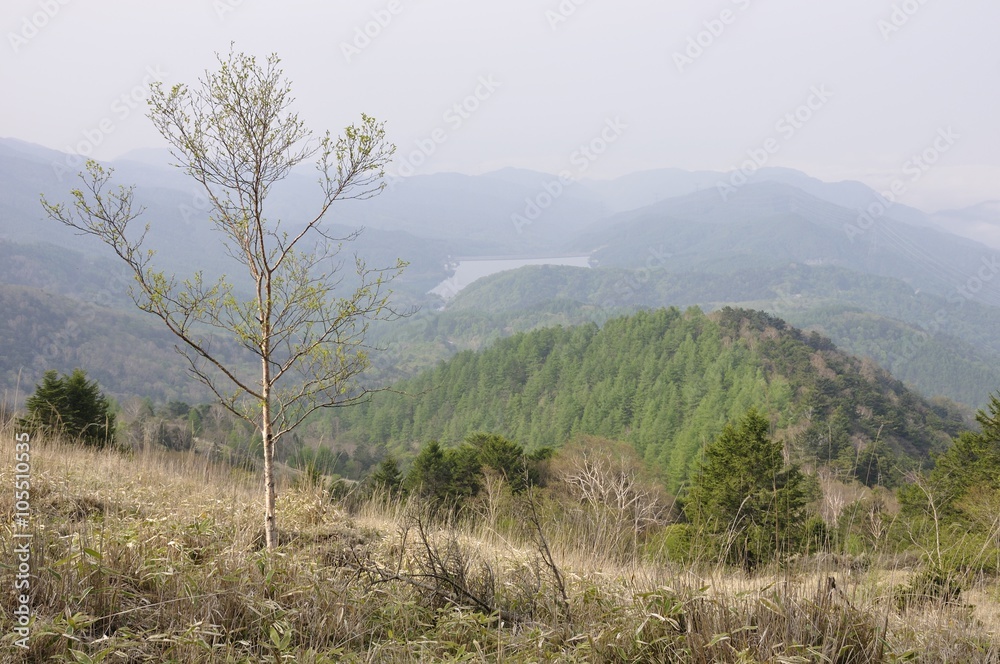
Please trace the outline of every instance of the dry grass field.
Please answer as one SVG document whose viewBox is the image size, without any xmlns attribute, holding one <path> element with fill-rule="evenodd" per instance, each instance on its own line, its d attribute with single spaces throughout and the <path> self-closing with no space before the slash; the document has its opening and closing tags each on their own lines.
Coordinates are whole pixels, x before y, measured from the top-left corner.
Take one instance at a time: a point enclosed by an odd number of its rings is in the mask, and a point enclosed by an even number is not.
<svg viewBox="0 0 1000 664">
<path fill-rule="evenodd" d="M 543 506 L 530 505 L 520 518 L 498 518 L 496 509 L 446 525 L 410 505 L 380 502 L 334 502 L 320 489 L 285 484 L 280 490 L 279 521 L 282 544 L 271 556 L 264 551 L 258 478 L 193 454 L 98 452 L 58 441 L 30 441 L 31 620 L 26 650 L 16 643 L 17 571 L 14 434 L 6 429 L 0 442 L 0 661 L 11 662 L 1000 662 L 1000 583 L 983 577 L 966 583 L 960 601 L 900 601 L 900 592 L 920 571 L 918 558 L 855 564 L 845 557 L 823 556 L 803 559 L 750 576 L 708 561 L 686 566 L 607 556 L 600 541 L 583 541 L 550 524 Z"/>
</svg>

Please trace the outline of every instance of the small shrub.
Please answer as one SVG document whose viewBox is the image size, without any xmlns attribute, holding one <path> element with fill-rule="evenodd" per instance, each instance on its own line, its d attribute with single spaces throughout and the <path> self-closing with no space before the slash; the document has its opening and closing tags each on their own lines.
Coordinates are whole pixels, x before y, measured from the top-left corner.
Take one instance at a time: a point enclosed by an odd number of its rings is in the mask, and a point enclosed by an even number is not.
<svg viewBox="0 0 1000 664">
<path fill-rule="evenodd" d="M 666 562 L 687 563 L 691 562 L 695 559 L 692 528 L 691 524 L 672 524 L 661 529 L 646 542 L 646 550 L 653 559 Z"/>
</svg>

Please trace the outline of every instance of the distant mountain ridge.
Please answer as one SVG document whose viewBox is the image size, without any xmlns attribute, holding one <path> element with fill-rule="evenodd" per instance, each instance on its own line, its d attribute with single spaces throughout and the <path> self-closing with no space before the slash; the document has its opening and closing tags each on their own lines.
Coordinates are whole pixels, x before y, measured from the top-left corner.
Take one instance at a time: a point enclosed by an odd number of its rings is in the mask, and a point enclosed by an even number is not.
<svg viewBox="0 0 1000 664">
<path fill-rule="evenodd" d="M 408 372 L 448 355 L 469 339 L 494 337 L 549 321 L 603 319 L 611 310 L 630 311 L 637 307 L 698 304 L 712 310 L 729 304 L 761 308 L 827 331 L 842 347 L 869 355 L 930 395 L 943 394 L 975 406 L 998 386 L 1000 278 L 982 272 L 996 264 L 995 250 L 938 228 L 944 218 L 982 225 L 996 209 L 990 204 L 932 215 L 896 204 L 869 225 L 859 223 L 860 210 L 878 195 L 858 182 L 825 183 L 795 170 L 764 168 L 724 201 L 717 187 L 729 174 L 663 169 L 636 173 L 610 181 L 582 180 L 551 194 L 554 175 L 508 168 L 478 176 L 434 174 L 392 180 L 378 198 L 335 205 L 330 230 L 341 236 L 362 225 L 368 229 L 343 258 L 350 265 L 352 249 L 376 266 L 402 258 L 411 264 L 396 285 L 398 301 L 434 312 L 444 304 L 427 292 L 448 277 L 455 256 L 590 254 L 598 267 L 590 271 L 530 270 L 517 277 L 502 274 L 471 287 L 442 313 L 452 327 L 460 320 L 473 327 L 457 333 L 458 345 L 438 341 L 426 359 L 413 354 L 429 345 L 402 322 L 400 336 L 418 345 L 398 351 Z M 44 218 L 38 199 L 43 192 L 52 200 L 66 200 L 81 159 L 14 139 L 0 139 L 0 252 L 4 256 L 3 283 L 128 311 L 127 284 L 105 247 Z M 117 183 L 136 185 L 136 202 L 145 205 L 158 264 L 184 277 L 196 272 L 233 273 L 193 183 L 177 169 L 166 166 L 162 151 L 141 151 L 114 162 Z M 304 214 L 316 193 L 308 170 L 298 171 L 273 192 L 271 215 L 292 224 Z M 512 219 L 533 204 L 538 211 L 529 224 L 518 226 Z M 959 388 L 955 371 L 969 373 L 968 385 Z M 511 317 L 509 326 L 496 317 L 499 311 Z"/>
<path fill-rule="evenodd" d="M 995 249 L 1000 250 L 1000 200 L 984 201 L 976 205 L 960 209 L 943 210 L 933 213 L 930 217 L 938 226 L 951 232 L 969 238 L 974 238 Z"/>
<path fill-rule="evenodd" d="M 599 247 L 594 256 L 600 265 L 640 269 L 651 265 L 672 272 L 721 272 L 758 267 L 765 269 L 794 263 L 845 267 L 864 273 L 893 277 L 952 298 L 968 280 L 976 277 L 979 259 L 991 257 L 995 252 L 984 245 L 946 233 L 930 225 L 913 226 L 885 215 L 869 225 L 856 211 L 821 200 L 797 188 L 773 181 L 743 186 L 725 202 L 712 189 L 665 200 L 657 204 L 614 216 L 577 240 L 577 247 Z M 981 289 L 975 296 L 1000 305 L 1000 289 Z"/>
<path fill-rule="evenodd" d="M 331 222 L 392 230 L 405 230 L 419 236 L 454 239 L 457 231 L 464 240 L 488 240 L 493 254 L 497 246 L 508 246 L 515 250 L 536 245 L 541 251 L 560 241 L 561 233 L 577 230 L 610 215 L 640 209 L 667 199 L 710 190 L 718 194 L 718 185 L 729 181 L 730 173 L 665 169 L 638 172 L 612 180 L 583 179 L 561 188 L 561 192 L 546 202 L 546 185 L 558 179 L 556 175 L 520 169 L 504 169 L 477 176 L 444 173 L 388 179 L 384 195 L 365 202 L 347 202 L 333 211 Z M 14 139 L 0 139 L 0 174 L 8 177 L 12 160 L 31 165 L 30 176 L 50 194 L 67 188 L 84 159 Z M 788 185 L 821 200 L 852 210 L 862 209 L 880 197 L 877 192 L 862 183 L 853 181 L 828 183 L 787 168 L 761 168 L 749 178 L 749 184 L 772 182 Z M 180 190 L 189 201 L 198 197 L 192 182 L 178 170 L 170 167 L 167 150 L 136 150 L 109 164 L 119 170 L 123 183 Z M 275 192 L 273 203 L 280 214 L 294 216 L 310 198 L 314 178 L 308 168 L 300 168 Z M 918 210 L 896 203 L 886 216 L 910 225 L 933 225 L 932 217 Z M 539 221 L 519 233 L 510 219 L 533 201 L 539 203 Z M 33 209 L 37 186 L 26 188 L 28 208 Z"/>
</svg>

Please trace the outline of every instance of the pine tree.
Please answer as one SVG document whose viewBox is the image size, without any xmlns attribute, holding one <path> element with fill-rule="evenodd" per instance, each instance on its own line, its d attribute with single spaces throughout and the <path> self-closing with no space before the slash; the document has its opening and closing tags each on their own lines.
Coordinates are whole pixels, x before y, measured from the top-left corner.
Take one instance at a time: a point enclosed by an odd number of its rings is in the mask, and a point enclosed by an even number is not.
<svg viewBox="0 0 1000 664">
<path fill-rule="evenodd" d="M 21 421 L 22 425 L 36 432 L 48 434 L 56 434 L 62 431 L 65 425 L 65 418 L 68 410 L 64 385 L 64 381 L 54 369 L 45 373 L 41 383 L 36 385 L 35 392 L 25 401 L 29 416 Z"/>
<path fill-rule="evenodd" d="M 397 459 L 390 454 L 380 463 L 369 479 L 369 484 L 372 490 L 388 496 L 394 496 L 401 492 L 403 487 L 403 476 L 399 468 Z"/>
<path fill-rule="evenodd" d="M 749 410 L 736 427 L 728 423 L 716 441 L 708 445 L 690 491 L 685 509 L 689 519 L 706 532 L 719 536 L 727 559 L 751 569 L 790 549 L 796 539 L 795 532 L 801 527 L 805 498 L 801 474 L 795 466 L 785 467 L 781 444 L 769 438 L 769 422 L 755 410 Z"/>
<path fill-rule="evenodd" d="M 444 496 L 451 481 L 451 468 L 446 457 L 445 452 L 437 441 L 430 441 L 421 451 L 415 459 L 406 477 L 405 486 L 408 492 L 422 496 L 431 498 Z"/>
<path fill-rule="evenodd" d="M 975 416 L 982 428 L 982 436 L 987 440 L 995 444 L 1000 443 L 1000 392 L 990 396 L 990 402 L 985 410 L 979 410 Z"/>
<path fill-rule="evenodd" d="M 996 395 L 992 395 L 986 410 L 977 411 L 976 419 L 983 429 L 979 432 L 963 431 L 952 443 L 951 447 L 935 459 L 935 466 L 930 475 L 930 485 L 939 498 L 941 509 L 950 513 L 954 512 L 963 496 L 978 487 L 990 492 L 1000 491 L 1000 400 Z M 922 505 L 925 501 L 921 492 L 915 492 L 911 488 L 901 494 L 905 508 L 913 504 Z"/>
<path fill-rule="evenodd" d="M 113 444 L 115 439 L 116 418 L 109 400 L 102 394 L 96 381 L 88 381 L 85 372 L 76 368 L 72 374 L 60 376 L 54 369 L 46 372 L 41 383 L 37 385 L 35 391 L 26 401 L 28 416 L 21 421 L 21 425 L 33 431 L 54 435 L 63 435 L 80 440 L 87 445 L 102 447 Z"/>
<path fill-rule="evenodd" d="M 465 440 L 478 451 L 478 459 L 481 465 L 496 471 L 510 486 L 513 492 L 517 493 L 524 490 L 530 481 L 528 464 L 522 447 L 516 443 L 500 435 L 483 433 L 479 433 L 468 436 Z"/>
</svg>

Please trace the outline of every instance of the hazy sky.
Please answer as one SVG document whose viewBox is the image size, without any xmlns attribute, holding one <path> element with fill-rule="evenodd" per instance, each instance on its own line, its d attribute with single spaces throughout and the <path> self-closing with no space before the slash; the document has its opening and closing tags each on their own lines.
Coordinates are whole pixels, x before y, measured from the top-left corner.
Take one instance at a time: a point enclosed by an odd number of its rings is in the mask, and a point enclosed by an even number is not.
<svg viewBox="0 0 1000 664">
<path fill-rule="evenodd" d="M 931 210 L 1000 198 L 1000 39 L 1000 4 L 993 0 L 716 0 L 712 1 L 590 0 L 336 0 L 323 2 L 244 0 L 176 0 L 169 2 L 106 0 L 5 0 L 1 23 L 0 84 L 7 100 L 0 107 L 0 134 L 75 153 L 92 148 L 96 158 L 114 158 L 134 148 L 161 146 L 141 103 L 151 76 L 169 83 L 193 83 L 230 45 L 261 56 L 277 52 L 293 85 L 300 112 L 312 128 L 339 130 L 364 111 L 386 121 L 401 160 L 395 167 L 418 173 L 445 171 L 479 173 L 509 166 L 603 178 L 649 168 L 732 170 L 754 155 L 768 166 L 794 167 L 826 180 L 857 179 L 882 189 L 898 178 L 906 182 L 904 202 Z M 591 144 L 601 153 L 580 160 L 580 146 Z"/>
</svg>

